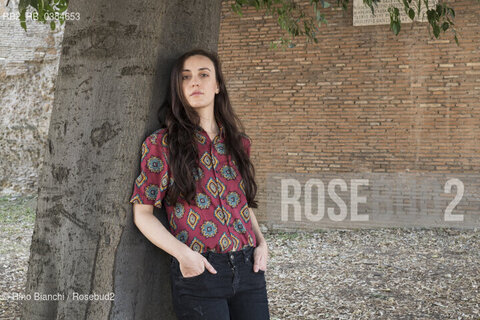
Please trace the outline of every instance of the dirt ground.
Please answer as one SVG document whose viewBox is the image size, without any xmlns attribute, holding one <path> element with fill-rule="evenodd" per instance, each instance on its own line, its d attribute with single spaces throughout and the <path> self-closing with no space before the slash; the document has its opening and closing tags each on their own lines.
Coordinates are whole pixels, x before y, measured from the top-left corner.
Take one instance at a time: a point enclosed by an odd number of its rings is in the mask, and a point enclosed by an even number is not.
<svg viewBox="0 0 480 320">
<path fill-rule="evenodd" d="M 401 228 L 400 229 L 329 230 L 313 233 L 265 233 L 270 253 L 266 276 L 271 319 L 480 319 L 480 235 L 478 230 Z M 0 319 L 19 319 L 19 302 L 9 298 L 14 293 L 22 293 L 26 275 L 30 244 L 34 220 L 34 198 L 24 198 L 13 201 L 2 198 L 0 204 Z"/>
</svg>

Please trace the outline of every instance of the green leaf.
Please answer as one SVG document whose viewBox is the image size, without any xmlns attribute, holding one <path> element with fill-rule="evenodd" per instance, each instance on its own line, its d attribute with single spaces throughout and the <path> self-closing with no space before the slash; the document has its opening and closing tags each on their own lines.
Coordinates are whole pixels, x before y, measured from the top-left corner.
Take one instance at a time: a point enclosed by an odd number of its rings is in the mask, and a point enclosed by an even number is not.
<svg viewBox="0 0 480 320">
<path fill-rule="evenodd" d="M 438 37 L 440 33 L 440 29 L 438 25 L 436 24 L 434 24 L 433 27 L 433 32 L 435 37 L 438 38 Z"/>
<path fill-rule="evenodd" d="M 392 31 L 393 31 L 395 35 L 398 35 L 400 31 L 400 23 L 398 22 L 393 22 L 391 26 L 392 27 Z"/>
<path fill-rule="evenodd" d="M 36 0 L 30 0 L 28 4 L 28 2 L 27 0 L 27 5 L 29 4 L 31 6 L 38 11 L 38 1 Z"/>
<path fill-rule="evenodd" d="M 322 0 L 322 7 L 324 8 L 328 8 L 332 5 L 331 4 L 327 2 Z"/>
<path fill-rule="evenodd" d="M 26 22 L 26 8 L 21 8 L 19 18 L 21 26 L 25 31 L 27 31 Z M 19 6 L 20 8 L 20 5 Z"/>
<path fill-rule="evenodd" d="M 442 25 L 443 32 L 444 31 L 446 31 L 449 27 L 449 23 L 448 22 L 444 22 Z"/>
<path fill-rule="evenodd" d="M 30 1 L 28 0 L 20 0 L 18 5 L 18 9 L 20 13 L 21 12 L 27 8 L 30 3 Z"/>
<path fill-rule="evenodd" d="M 26 31 L 27 31 L 26 22 L 25 21 L 21 21 L 20 23 L 22 28 Z"/>
<path fill-rule="evenodd" d="M 43 4 L 45 9 L 50 12 L 55 12 L 55 11 L 52 6 L 49 6 L 51 5 L 47 2 Z"/>
<path fill-rule="evenodd" d="M 243 15 L 243 13 L 241 9 L 241 6 L 236 3 L 237 4 L 232 4 L 232 10 L 240 16 L 242 17 Z"/>
<path fill-rule="evenodd" d="M 427 11 L 427 17 L 430 23 L 435 20 L 436 14 L 434 10 L 430 9 L 428 10 Z"/>
<path fill-rule="evenodd" d="M 43 2 L 44 4 L 43 0 L 38 0 L 38 10 L 39 20 L 41 21 L 45 21 L 44 16 L 45 12 Z"/>
<path fill-rule="evenodd" d="M 50 23 L 51 30 L 55 30 L 55 22 L 52 20 Z"/>
<path fill-rule="evenodd" d="M 455 12 L 453 8 L 449 8 L 450 11 L 453 18 L 455 17 Z"/>
<path fill-rule="evenodd" d="M 415 16 L 415 11 L 411 8 L 410 7 L 408 14 L 409 12 L 409 16 L 411 20 L 414 20 Z"/>
</svg>

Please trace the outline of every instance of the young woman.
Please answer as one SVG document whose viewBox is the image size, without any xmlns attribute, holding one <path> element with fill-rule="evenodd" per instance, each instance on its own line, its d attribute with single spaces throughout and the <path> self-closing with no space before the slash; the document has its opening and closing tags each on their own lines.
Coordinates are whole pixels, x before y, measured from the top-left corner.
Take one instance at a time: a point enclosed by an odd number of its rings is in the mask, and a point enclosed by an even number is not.
<svg viewBox="0 0 480 320">
<path fill-rule="evenodd" d="M 243 125 L 235 114 L 230 102 L 218 57 L 214 54 L 197 48 L 184 54 L 175 63 L 171 73 L 169 95 L 167 99 L 165 114 L 166 126 L 154 132 L 142 143 L 141 171 L 134 184 L 134 189 L 130 202 L 134 204 L 134 222 L 140 230 L 151 242 L 171 255 L 172 300 L 175 312 L 180 320 L 210 319 L 215 320 L 239 319 L 258 320 L 269 319 L 269 312 L 265 278 L 268 256 L 267 244 L 261 232 L 252 208 L 257 208 L 254 169 L 249 157 L 251 141 L 244 131 Z M 153 206 L 165 207 L 169 223 L 169 231 L 153 214 Z"/>
</svg>

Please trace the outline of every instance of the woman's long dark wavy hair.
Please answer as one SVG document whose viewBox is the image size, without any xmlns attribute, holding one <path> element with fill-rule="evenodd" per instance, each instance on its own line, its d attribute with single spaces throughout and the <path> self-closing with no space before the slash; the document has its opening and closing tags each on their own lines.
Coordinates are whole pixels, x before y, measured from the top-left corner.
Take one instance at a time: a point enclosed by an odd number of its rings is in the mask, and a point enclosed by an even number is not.
<svg viewBox="0 0 480 320">
<path fill-rule="evenodd" d="M 233 110 L 225 84 L 220 62 L 216 53 L 197 48 L 185 53 L 176 60 L 171 71 L 169 89 L 165 101 L 161 107 L 158 114 L 159 121 L 167 128 L 167 140 L 169 152 L 169 163 L 174 182 L 169 187 L 166 198 L 169 203 L 175 204 L 180 195 L 191 204 L 194 200 L 196 189 L 196 182 L 194 176 L 195 168 L 199 168 L 195 135 L 195 130 L 200 127 L 200 118 L 196 111 L 191 107 L 183 93 L 182 78 L 182 71 L 185 60 L 193 55 L 201 55 L 210 59 L 214 63 L 216 80 L 219 84 L 219 93 L 214 96 L 214 117 L 217 122 L 223 124 L 225 137 L 224 142 L 227 154 L 235 160 L 243 180 L 248 206 L 252 208 L 257 208 L 258 204 L 255 198 L 257 190 L 254 167 L 243 147 L 242 136 L 248 137 L 245 133 L 244 126 Z"/>
</svg>

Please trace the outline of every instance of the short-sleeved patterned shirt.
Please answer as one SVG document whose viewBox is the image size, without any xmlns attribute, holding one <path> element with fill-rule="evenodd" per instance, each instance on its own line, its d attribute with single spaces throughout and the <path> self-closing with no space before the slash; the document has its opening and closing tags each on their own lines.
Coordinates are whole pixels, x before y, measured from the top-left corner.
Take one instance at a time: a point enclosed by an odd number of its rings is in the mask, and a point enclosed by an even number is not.
<svg viewBox="0 0 480 320">
<path fill-rule="evenodd" d="M 199 167 L 195 170 L 191 168 L 196 182 L 196 194 L 194 198 L 195 205 L 190 205 L 181 196 L 173 206 L 165 198 L 169 186 L 175 182 L 169 167 L 169 156 L 166 138 L 168 134 L 166 128 L 158 129 L 145 139 L 142 145 L 141 171 L 134 184 L 134 189 L 129 203 L 150 204 L 160 208 L 164 205 L 168 217 L 170 232 L 178 239 L 195 251 L 200 252 L 212 251 L 220 253 L 239 250 L 247 246 L 256 246 L 256 238 L 253 230 L 244 189 L 244 182 L 234 160 L 226 153 L 224 142 L 224 125 L 218 124 L 220 130 L 218 135 L 211 141 L 206 131 L 200 128 L 196 130 L 195 135 L 199 156 Z M 251 142 L 245 135 L 242 140 L 244 147 L 249 157 Z"/>
</svg>

